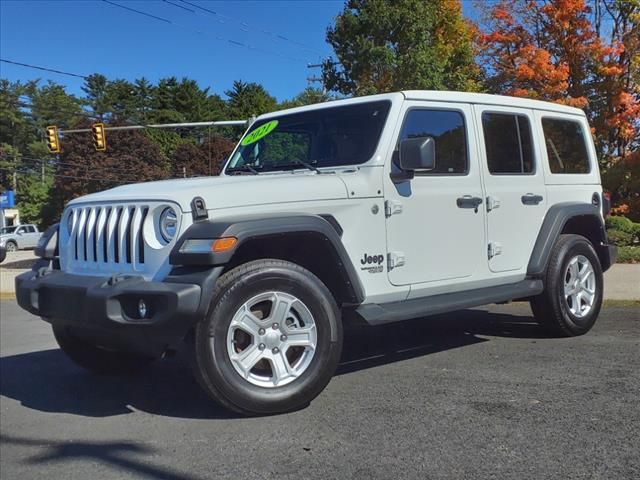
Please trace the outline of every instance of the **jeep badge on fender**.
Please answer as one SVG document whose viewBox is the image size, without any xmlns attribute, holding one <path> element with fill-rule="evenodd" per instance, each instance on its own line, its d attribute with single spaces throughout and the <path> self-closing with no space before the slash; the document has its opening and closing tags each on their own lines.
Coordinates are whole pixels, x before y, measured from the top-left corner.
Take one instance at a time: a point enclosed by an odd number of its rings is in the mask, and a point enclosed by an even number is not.
<svg viewBox="0 0 640 480">
<path fill-rule="evenodd" d="M 67 204 L 59 224 L 45 233 L 36 252 L 41 257 L 32 270 L 16 277 L 16 297 L 21 307 L 49 322 L 60 348 L 78 365 L 98 373 L 130 372 L 180 348 L 189 349 L 195 377 L 211 399 L 233 411 L 251 415 L 292 411 L 310 403 L 331 380 L 343 352 L 343 313 L 359 316 L 366 324 L 375 325 L 514 299 L 529 299 L 538 325 L 561 336 L 583 335 L 593 327 L 602 305 L 603 273 L 615 261 L 616 249 L 607 243 L 598 164 L 585 112 L 572 107 L 527 99 L 458 92 L 407 91 L 335 101 L 261 115 L 248 128 L 218 176 L 131 184 L 77 198 Z M 384 215 L 371 215 L 371 203 L 384 205 Z"/>
</svg>

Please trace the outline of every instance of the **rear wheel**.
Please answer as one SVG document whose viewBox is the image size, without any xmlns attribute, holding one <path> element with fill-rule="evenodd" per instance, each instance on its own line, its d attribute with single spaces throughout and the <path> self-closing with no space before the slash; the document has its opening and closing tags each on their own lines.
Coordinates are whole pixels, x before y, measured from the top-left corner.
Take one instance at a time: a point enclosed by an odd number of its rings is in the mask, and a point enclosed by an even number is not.
<svg viewBox="0 0 640 480">
<path fill-rule="evenodd" d="M 296 264 L 279 260 L 259 260 L 242 265 L 227 273 L 218 281 L 208 317 L 197 325 L 195 337 L 195 375 L 206 392 L 223 406 L 243 414 L 271 414 L 294 410 L 306 405 L 321 392 L 330 380 L 338 364 L 342 346 L 342 327 L 338 308 L 333 297 L 327 288 L 315 275 Z"/>
<path fill-rule="evenodd" d="M 599 259 L 591 243 L 581 235 L 561 235 L 554 247 L 545 277 L 545 291 L 532 299 L 531 306 L 535 317 L 539 324 L 554 333 L 563 336 L 572 336 L 581 335 L 589 331 L 594 324 L 601 308 L 603 293 L 603 276 Z"/>
<path fill-rule="evenodd" d="M 103 348 L 79 338 L 74 335 L 72 330 L 64 327 L 53 327 L 53 332 L 59 346 L 72 361 L 81 367 L 96 373 L 105 374 L 131 373 L 141 369 L 153 361 L 154 359 L 150 357 Z"/>
</svg>

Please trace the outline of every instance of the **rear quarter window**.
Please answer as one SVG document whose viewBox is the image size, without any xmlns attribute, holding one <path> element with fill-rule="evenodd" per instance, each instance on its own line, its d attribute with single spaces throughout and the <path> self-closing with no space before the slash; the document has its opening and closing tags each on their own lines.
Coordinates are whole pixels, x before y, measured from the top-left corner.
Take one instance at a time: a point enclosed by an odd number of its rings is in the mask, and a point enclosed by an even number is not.
<svg viewBox="0 0 640 480">
<path fill-rule="evenodd" d="M 542 118 L 542 125 L 545 139 L 548 161 L 551 173 L 556 174 L 585 174 L 590 173 L 591 167 L 586 142 L 586 138 L 581 124 L 577 121 L 555 118 L 547 118 Z"/>
</svg>

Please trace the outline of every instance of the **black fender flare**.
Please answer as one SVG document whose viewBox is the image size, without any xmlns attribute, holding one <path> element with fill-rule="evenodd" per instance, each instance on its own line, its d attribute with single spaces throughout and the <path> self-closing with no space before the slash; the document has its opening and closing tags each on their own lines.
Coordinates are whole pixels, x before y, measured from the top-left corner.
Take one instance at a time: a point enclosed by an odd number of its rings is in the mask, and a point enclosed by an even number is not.
<svg viewBox="0 0 640 480">
<path fill-rule="evenodd" d="M 349 303 L 358 304 L 363 302 L 365 297 L 363 286 L 341 240 L 342 228 L 330 215 L 296 214 L 281 213 L 270 215 L 229 217 L 217 220 L 213 219 L 199 221 L 190 226 L 178 240 L 171 251 L 169 260 L 171 265 L 194 266 L 221 266 L 229 263 L 238 249 L 246 242 L 258 238 L 277 237 L 295 233 L 314 233 L 330 244 L 335 255 L 336 265 L 351 297 Z M 218 253 L 210 252 L 188 253 L 181 251 L 183 244 L 189 239 L 213 239 L 234 236 L 237 240 L 235 247 L 225 252 Z"/>
<path fill-rule="evenodd" d="M 603 270 L 607 269 L 610 265 L 608 258 L 606 231 L 599 207 L 590 203 L 570 202 L 563 202 L 552 206 L 548 209 L 539 232 L 528 264 L 527 275 L 533 277 L 540 277 L 545 273 L 554 245 L 569 220 L 579 217 L 594 217 L 598 223 L 598 243 L 594 245 L 603 265 Z"/>
</svg>

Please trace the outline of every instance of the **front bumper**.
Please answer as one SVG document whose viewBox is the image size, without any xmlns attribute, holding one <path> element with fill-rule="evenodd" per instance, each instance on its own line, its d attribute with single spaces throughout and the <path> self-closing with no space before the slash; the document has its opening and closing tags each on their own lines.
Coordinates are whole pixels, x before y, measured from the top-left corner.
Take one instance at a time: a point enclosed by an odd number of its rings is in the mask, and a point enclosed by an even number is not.
<svg viewBox="0 0 640 480">
<path fill-rule="evenodd" d="M 206 314 L 215 282 L 222 271 L 221 267 L 202 269 L 192 269 L 176 268 L 163 282 L 151 282 L 138 277 L 92 277 L 65 273 L 58 270 L 40 266 L 38 270 L 29 271 L 15 278 L 17 302 L 22 308 L 56 326 L 72 328 L 74 335 L 105 347 L 154 356 L 159 356 L 166 351 L 177 347 L 195 323 Z M 141 299 L 145 302 L 147 312 L 143 319 L 139 315 L 138 304 Z"/>
</svg>

